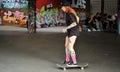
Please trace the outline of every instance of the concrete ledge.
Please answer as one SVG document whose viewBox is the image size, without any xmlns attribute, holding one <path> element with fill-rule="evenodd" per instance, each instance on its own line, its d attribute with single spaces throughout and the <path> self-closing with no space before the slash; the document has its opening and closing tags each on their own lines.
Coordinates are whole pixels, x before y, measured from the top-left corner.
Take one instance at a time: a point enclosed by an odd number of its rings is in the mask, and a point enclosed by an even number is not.
<svg viewBox="0 0 120 72">
<path fill-rule="evenodd" d="M 0 26 L 0 32 L 1 30 L 4 31 L 22 31 L 27 32 L 28 31 L 27 28 L 20 27 L 10 26 Z M 40 28 L 35 31 L 39 32 L 62 32 L 62 29 L 65 27 L 60 27 L 62 26 L 58 27 L 52 27 L 44 28 Z"/>
</svg>

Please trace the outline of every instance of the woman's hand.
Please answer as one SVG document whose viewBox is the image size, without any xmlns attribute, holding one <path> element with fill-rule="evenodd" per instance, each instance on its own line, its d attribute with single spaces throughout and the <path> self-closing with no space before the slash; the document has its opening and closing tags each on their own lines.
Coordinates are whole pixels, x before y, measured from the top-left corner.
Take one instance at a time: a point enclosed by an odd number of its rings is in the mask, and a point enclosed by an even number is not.
<svg viewBox="0 0 120 72">
<path fill-rule="evenodd" d="M 65 27 L 63 30 L 64 34 L 67 30 Z"/>
</svg>

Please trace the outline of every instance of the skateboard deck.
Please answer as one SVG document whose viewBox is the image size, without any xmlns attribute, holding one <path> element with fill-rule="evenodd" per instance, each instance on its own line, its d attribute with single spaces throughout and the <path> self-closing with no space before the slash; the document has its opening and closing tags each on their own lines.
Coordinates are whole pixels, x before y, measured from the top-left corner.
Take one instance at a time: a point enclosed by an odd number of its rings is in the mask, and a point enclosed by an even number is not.
<svg viewBox="0 0 120 72">
<path fill-rule="evenodd" d="M 57 67 L 62 68 L 64 70 L 66 70 L 68 68 L 80 68 L 82 70 L 86 69 L 84 68 L 88 66 L 88 63 L 82 63 L 77 66 L 69 66 L 61 64 L 57 64 Z"/>
</svg>

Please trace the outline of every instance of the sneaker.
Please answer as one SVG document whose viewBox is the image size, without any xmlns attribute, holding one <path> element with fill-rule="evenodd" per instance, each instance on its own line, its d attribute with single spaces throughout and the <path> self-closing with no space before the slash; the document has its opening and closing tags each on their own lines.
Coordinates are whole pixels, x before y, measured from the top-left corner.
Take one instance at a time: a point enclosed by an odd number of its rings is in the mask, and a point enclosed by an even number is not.
<svg viewBox="0 0 120 72">
<path fill-rule="evenodd" d="M 66 66 L 74 67 L 78 66 L 77 62 L 76 64 L 72 63 L 70 64 L 69 64 Z"/>
<path fill-rule="evenodd" d="M 64 63 L 62 64 L 67 65 L 71 64 L 71 61 L 66 62 L 68 61 L 64 61 Z"/>
</svg>

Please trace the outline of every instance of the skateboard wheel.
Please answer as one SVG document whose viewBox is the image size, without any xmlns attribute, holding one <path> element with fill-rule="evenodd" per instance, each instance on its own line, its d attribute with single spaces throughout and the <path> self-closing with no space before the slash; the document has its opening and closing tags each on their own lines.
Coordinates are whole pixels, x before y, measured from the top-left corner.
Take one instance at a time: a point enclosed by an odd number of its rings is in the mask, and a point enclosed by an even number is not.
<svg viewBox="0 0 120 72">
<path fill-rule="evenodd" d="M 81 70 L 84 70 L 84 67 L 81 67 Z"/>
<path fill-rule="evenodd" d="M 64 72 L 66 69 L 67 68 L 63 68 Z"/>
</svg>

